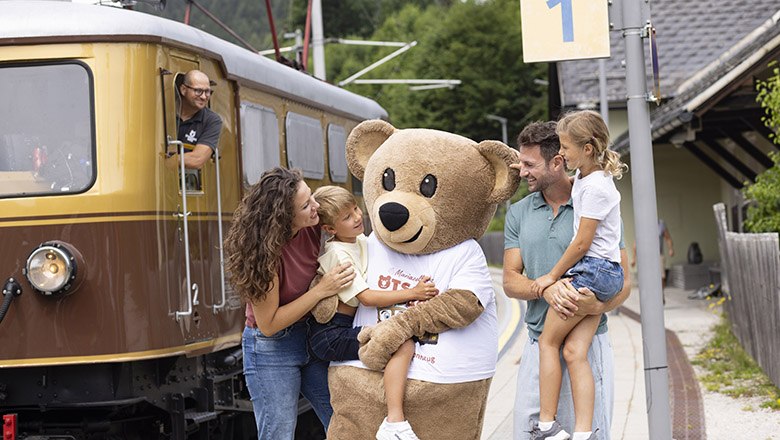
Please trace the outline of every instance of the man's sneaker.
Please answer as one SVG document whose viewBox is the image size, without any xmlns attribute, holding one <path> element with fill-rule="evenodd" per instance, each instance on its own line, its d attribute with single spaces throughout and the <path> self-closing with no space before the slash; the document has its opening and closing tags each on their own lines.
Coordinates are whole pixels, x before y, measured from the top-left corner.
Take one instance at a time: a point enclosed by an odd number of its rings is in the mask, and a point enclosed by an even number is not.
<svg viewBox="0 0 780 440">
<path fill-rule="evenodd" d="M 570 439 L 570 435 L 564 430 L 562 428 L 558 421 L 554 421 L 552 426 L 549 430 L 543 431 L 539 430 L 538 422 L 534 424 L 532 429 L 530 433 L 530 440 L 566 440 Z"/>
<path fill-rule="evenodd" d="M 407 421 L 389 424 L 385 417 L 376 434 L 376 440 L 420 440 L 418 438 Z"/>
<path fill-rule="evenodd" d="M 592 431 L 591 435 L 588 438 L 588 440 L 598 440 L 597 432 L 599 431 L 598 427 L 596 430 Z"/>
</svg>

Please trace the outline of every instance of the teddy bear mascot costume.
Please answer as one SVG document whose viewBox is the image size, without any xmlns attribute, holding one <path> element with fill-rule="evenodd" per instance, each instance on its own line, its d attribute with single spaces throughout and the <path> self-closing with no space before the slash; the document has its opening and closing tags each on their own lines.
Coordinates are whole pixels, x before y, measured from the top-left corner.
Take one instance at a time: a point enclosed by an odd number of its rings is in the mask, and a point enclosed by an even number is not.
<svg viewBox="0 0 780 440">
<path fill-rule="evenodd" d="M 360 361 L 332 363 L 328 374 L 334 412 L 328 431 L 330 440 L 372 440 L 386 413 L 382 370 L 392 355 L 405 340 L 415 337 L 415 354 L 410 366 L 404 404 L 405 415 L 420 439 L 476 440 L 480 437 L 490 383 L 496 368 L 498 339 L 495 296 L 484 254 L 475 240 L 485 232 L 498 204 L 509 199 L 519 186 L 519 175 L 508 167 L 517 161 L 516 152 L 501 142 L 491 141 L 476 142 L 455 134 L 429 129 L 397 129 L 380 119 L 359 123 L 347 139 L 347 159 L 351 173 L 363 182 L 363 194 L 373 230 L 368 239 L 368 284 L 371 289 L 390 290 L 413 287 L 422 276 L 430 276 L 441 293 L 432 299 L 407 308 L 401 305 L 380 309 L 360 305 L 355 317 L 354 326 L 366 326 L 360 334 Z"/>
</svg>

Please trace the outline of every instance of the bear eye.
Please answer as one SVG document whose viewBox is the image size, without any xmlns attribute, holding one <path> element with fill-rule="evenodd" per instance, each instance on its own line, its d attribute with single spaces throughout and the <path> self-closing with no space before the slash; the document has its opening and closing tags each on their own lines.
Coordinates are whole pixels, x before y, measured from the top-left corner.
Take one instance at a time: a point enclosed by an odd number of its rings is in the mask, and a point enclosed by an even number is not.
<svg viewBox="0 0 780 440">
<path fill-rule="evenodd" d="M 429 174 L 425 176 L 420 185 L 420 190 L 421 194 L 430 199 L 435 193 L 437 188 L 437 180 L 435 176 Z"/>
<path fill-rule="evenodd" d="M 395 174 L 393 169 L 389 168 L 384 171 L 382 179 L 382 184 L 383 188 L 387 191 L 393 191 L 396 185 L 395 178 Z"/>
</svg>

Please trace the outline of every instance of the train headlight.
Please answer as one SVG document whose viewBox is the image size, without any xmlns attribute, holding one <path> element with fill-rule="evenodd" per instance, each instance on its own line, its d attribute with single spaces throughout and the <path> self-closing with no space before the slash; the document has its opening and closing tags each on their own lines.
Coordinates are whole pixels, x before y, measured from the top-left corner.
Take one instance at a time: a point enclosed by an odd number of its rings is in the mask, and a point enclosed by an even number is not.
<svg viewBox="0 0 780 440">
<path fill-rule="evenodd" d="M 70 293 L 77 287 L 83 277 L 80 272 L 83 272 L 83 264 L 79 264 L 81 256 L 75 248 L 66 243 L 54 241 L 42 244 L 32 252 L 28 258 L 24 273 L 34 289 L 45 295 L 52 295 Z"/>
</svg>

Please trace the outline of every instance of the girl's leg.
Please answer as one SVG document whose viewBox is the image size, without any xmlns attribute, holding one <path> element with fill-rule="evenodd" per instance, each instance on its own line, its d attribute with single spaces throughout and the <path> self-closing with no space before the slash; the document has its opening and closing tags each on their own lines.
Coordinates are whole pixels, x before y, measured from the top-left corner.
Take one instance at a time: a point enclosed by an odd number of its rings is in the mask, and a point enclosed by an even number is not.
<svg viewBox="0 0 780 440">
<path fill-rule="evenodd" d="M 563 350 L 563 355 L 568 367 L 571 383 L 575 417 L 575 432 L 586 432 L 591 431 L 594 406 L 594 377 L 587 356 L 588 351 L 600 321 L 600 315 L 588 315 L 573 328 L 566 339 Z"/>
<path fill-rule="evenodd" d="M 403 410 L 403 402 L 406 385 L 409 366 L 414 354 L 414 349 L 415 343 L 411 340 L 406 340 L 393 355 L 386 365 L 383 377 L 388 410 L 387 422 L 401 422 L 406 420 Z"/>
<path fill-rule="evenodd" d="M 540 412 L 539 421 L 544 422 L 554 422 L 558 403 L 562 378 L 560 359 L 560 348 L 565 338 L 582 318 L 581 316 L 575 316 L 563 321 L 552 309 L 548 309 L 543 330 L 539 340 L 540 361 L 539 374 L 540 400 Z"/>
</svg>

